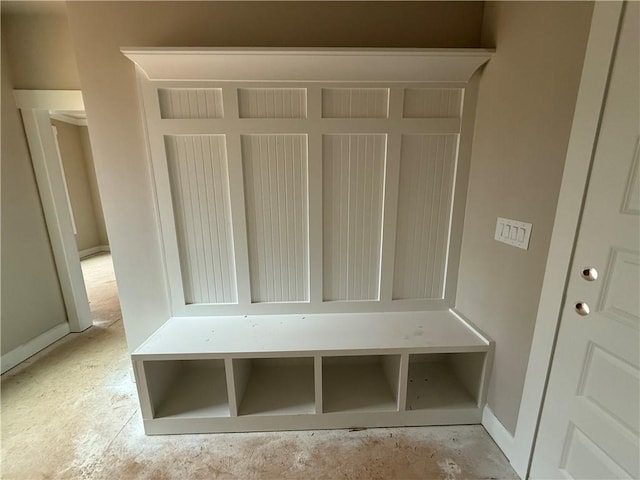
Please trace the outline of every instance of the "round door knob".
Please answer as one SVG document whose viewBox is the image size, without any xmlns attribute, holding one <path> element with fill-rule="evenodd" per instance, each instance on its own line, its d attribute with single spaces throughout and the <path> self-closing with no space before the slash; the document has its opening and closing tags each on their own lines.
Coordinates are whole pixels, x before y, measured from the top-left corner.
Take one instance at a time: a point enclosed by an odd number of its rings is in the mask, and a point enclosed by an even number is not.
<svg viewBox="0 0 640 480">
<path fill-rule="evenodd" d="M 587 303 L 583 302 L 579 302 L 575 304 L 575 311 L 580 315 L 585 316 L 589 314 L 590 313 L 590 309 Z"/>
<path fill-rule="evenodd" d="M 581 271 L 581 275 L 584 279 L 588 281 L 592 281 L 597 280 L 598 276 L 598 271 L 593 267 L 586 267 Z"/>
</svg>

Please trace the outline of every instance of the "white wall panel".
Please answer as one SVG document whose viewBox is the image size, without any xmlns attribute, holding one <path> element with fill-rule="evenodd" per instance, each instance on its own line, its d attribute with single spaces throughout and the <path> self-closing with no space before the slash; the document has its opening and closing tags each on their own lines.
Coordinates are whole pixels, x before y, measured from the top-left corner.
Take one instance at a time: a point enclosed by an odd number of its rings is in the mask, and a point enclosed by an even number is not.
<svg viewBox="0 0 640 480">
<path fill-rule="evenodd" d="M 220 88 L 160 88 L 158 90 L 161 118 L 166 119 L 195 119 L 220 118 L 224 117 L 223 106 L 222 92 Z"/>
<path fill-rule="evenodd" d="M 379 298 L 382 220 L 386 150 L 386 135 L 324 135 L 323 140 L 323 246 L 324 261 L 323 278 L 325 300 L 375 300 Z"/>
<path fill-rule="evenodd" d="M 302 88 L 239 88 L 238 92 L 239 114 L 240 118 L 306 118 L 307 114 L 306 95 L 306 89 Z"/>
<path fill-rule="evenodd" d="M 226 149 L 224 135 L 203 135 L 199 136 L 165 136 L 165 142 L 172 193 L 185 298 L 186 303 L 235 303 L 237 299 L 228 176 Z"/>
<path fill-rule="evenodd" d="M 435 299 L 444 297 L 445 276 L 451 211 L 453 182 L 458 139 L 458 135 L 403 135 L 402 142 L 396 240 L 396 248 L 393 293 L 393 299 Z"/>
<path fill-rule="evenodd" d="M 245 192 L 245 196 L 252 302 L 276 302 L 309 301 L 308 199 L 307 156 L 306 135 L 242 135 L 242 152 Z"/>
<path fill-rule="evenodd" d="M 460 117 L 462 109 L 462 98 L 463 90 L 450 88 L 420 88 L 418 89 L 405 89 L 403 115 L 406 118 L 431 118 L 454 117 Z"/>
<path fill-rule="evenodd" d="M 156 120 L 149 123 L 153 155 L 158 157 L 158 191 L 172 300 L 179 315 L 200 315 L 388 311 L 439 309 L 451 306 L 456 279 L 457 243 L 449 256 L 450 224 L 464 89 L 453 83 L 447 85 L 375 83 L 217 82 L 201 80 L 196 83 L 169 81 L 148 84 L 145 91 L 146 114 Z"/>
<path fill-rule="evenodd" d="M 322 114 L 323 118 L 387 118 L 389 107 L 389 89 L 385 88 L 322 88 Z"/>
</svg>

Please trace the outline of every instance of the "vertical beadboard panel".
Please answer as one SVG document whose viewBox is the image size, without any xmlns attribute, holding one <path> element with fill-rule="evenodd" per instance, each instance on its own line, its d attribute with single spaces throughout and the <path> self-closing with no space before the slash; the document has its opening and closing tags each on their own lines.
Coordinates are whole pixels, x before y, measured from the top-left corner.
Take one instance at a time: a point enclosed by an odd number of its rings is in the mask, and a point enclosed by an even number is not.
<svg viewBox="0 0 640 480">
<path fill-rule="evenodd" d="M 161 118 L 166 119 L 193 119 L 216 118 L 224 118 L 223 107 L 222 90 L 219 88 L 160 88 L 158 90 Z"/>
<path fill-rule="evenodd" d="M 405 89 L 403 116 L 406 118 L 434 118 L 453 117 L 460 118 L 462 110 L 462 96 L 463 90 L 458 88 L 422 88 L 420 89 Z"/>
<path fill-rule="evenodd" d="M 252 302 L 288 302 L 309 300 L 308 198 L 307 157 L 307 144 L 306 135 L 242 135 L 242 150 L 251 288 Z"/>
<path fill-rule="evenodd" d="M 393 299 L 438 299 L 444 297 L 445 277 L 451 213 L 453 185 L 458 139 L 458 135 L 403 135 L 401 156 L 393 295 Z"/>
<path fill-rule="evenodd" d="M 178 240 L 186 303 L 237 303 L 236 279 L 231 221 L 230 198 L 225 138 L 221 135 L 165 136 L 165 142 Z"/>
<path fill-rule="evenodd" d="M 323 118 L 387 118 L 389 106 L 389 88 L 322 88 L 322 114 Z"/>
<path fill-rule="evenodd" d="M 240 118 L 307 118 L 306 88 L 238 88 L 238 98 L 239 114 Z"/>
<path fill-rule="evenodd" d="M 330 301 L 343 300 L 379 300 L 383 200 L 386 148 L 386 135 L 323 135 L 323 272 L 324 300 Z"/>
</svg>

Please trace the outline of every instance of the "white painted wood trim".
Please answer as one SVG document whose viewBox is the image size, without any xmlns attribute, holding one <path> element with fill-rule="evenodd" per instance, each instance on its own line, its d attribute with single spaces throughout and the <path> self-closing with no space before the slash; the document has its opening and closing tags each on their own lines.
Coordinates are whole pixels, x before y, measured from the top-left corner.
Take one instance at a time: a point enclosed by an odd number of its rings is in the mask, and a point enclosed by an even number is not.
<svg viewBox="0 0 640 480">
<path fill-rule="evenodd" d="M 141 413 L 144 417 L 146 416 L 153 417 L 153 407 L 149 393 L 147 380 L 143 362 L 133 361 L 132 363 L 135 382 L 138 388 L 139 396 L 139 400 L 141 407 Z"/>
<path fill-rule="evenodd" d="M 14 349 L 2 356 L 0 360 L 1 368 L 1 373 L 4 373 L 32 356 L 63 337 L 70 333 L 69 324 L 65 322 L 60 324 L 45 332 L 26 343 Z"/>
<path fill-rule="evenodd" d="M 367 355 L 408 351 L 412 353 L 483 352 L 491 350 L 492 343 L 473 327 L 450 311 L 429 312 L 354 314 L 260 315 L 194 317 L 172 317 L 131 354 L 136 359 L 150 360 L 178 356 L 182 358 L 217 358 L 228 355 L 238 358 L 332 355 L 341 355 L 345 353 Z"/>
<path fill-rule="evenodd" d="M 78 252 L 81 260 L 82 259 L 83 259 L 96 254 L 101 253 L 105 253 L 110 252 L 110 246 L 108 245 L 100 245 L 98 246 L 97 246 L 82 250 Z"/>
<path fill-rule="evenodd" d="M 66 123 L 78 126 L 88 126 L 88 122 L 87 122 L 86 118 L 77 118 L 61 113 L 51 113 L 50 116 L 52 119 L 60 121 Z"/>
<path fill-rule="evenodd" d="M 154 180 L 152 184 L 154 212 L 156 215 L 158 228 L 157 233 L 162 240 L 160 244 L 163 260 L 162 264 L 166 289 L 169 294 L 170 308 L 176 311 L 184 305 L 185 299 L 181 281 L 175 285 L 170 286 L 169 278 L 181 278 L 177 242 L 168 242 L 167 238 L 176 239 L 175 221 L 171 201 L 171 196 L 167 165 L 166 152 L 162 136 L 152 136 L 149 131 L 149 125 L 145 118 L 151 115 L 160 116 L 159 106 L 157 102 L 151 102 L 145 97 L 151 93 L 144 86 L 144 73 L 140 68 L 136 68 L 136 76 L 138 87 L 142 126 L 145 134 L 145 144 L 150 174 Z"/>
<path fill-rule="evenodd" d="M 59 143 L 58 134 L 58 130 L 56 126 L 52 125 L 51 127 L 53 131 L 57 156 L 58 161 L 60 165 L 60 168 L 63 174 L 62 176 L 63 184 L 67 205 L 70 215 L 72 222 L 74 235 L 77 235 L 77 228 L 74 214 L 69 193 L 63 161 Z"/>
<path fill-rule="evenodd" d="M 511 458 L 514 447 L 514 437 L 509 432 L 495 416 L 489 407 L 485 405 L 482 415 L 482 425 L 505 455 L 509 459 Z M 516 472 L 523 480 L 526 472 L 523 472 L 516 470 Z"/>
<path fill-rule="evenodd" d="M 393 291 L 396 248 L 396 231 L 398 212 L 398 204 L 402 142 L 402 132 L 389 132 L 387 138 L 387 148 L 385 164 L 383 210 L 382 239 L 380 269 L 380 288 L 379 297 L 382 302 L 389 302 L 393 301 Z M 389 119 L 400 120 L 402 116 L 404 88 L 389 88 Z"/>
<path fill-rule="evenodd" d="M 323 389 L 322 370 L 323 372 L 322 363 L 322 356 L 316 355 L 314 358 L 314 378 L 315 410 L 316 414 L 323 414 Z"/>
<path fill-rule="evenodd" d="M 419 411 L 341 412 L 337 413 L 294 415 L 242 415 L 235 417 L 173 418 L 143 418 L 145 435 L 187 434 L 210 433 L 304 430 L 331 429 L 440 425 L 466 425 L 479 423 L 481 415 L 479 408 L 440 408 Z"/>
<path fill-rule="evenodd" d="M 121 52 L 142 69 L 150 80 L 195 80 L 246 81 L 298 81 L 421 82 L 467 82 L 473 73 L 492 56 L 494 50 L 480 49 L 329 49 L 303 48 L 293 49 L 191 48 L 122 48 Z"/>
<path fill-rule="evenodd" d="M 524 478 L 528 474 L 536 435 L 562 307 L 587 181 L 597 136 L 622 9 L 622 2 L 595 2 L 589 36 L 567 153 L 541 294 L 521 404 L 514 439 L 514 444 L 508 456 L 514 468 Z"/>
<path fill-rule="evenodd" d="M 35 175 L 42 204 L 59 280 L 67 313 L 69 325 L 72 332 L 82 331 L 91 326 L 93 321 L 89 306 L 73 229 L 73 223 L 67 204 L 64 183 L 64 176 L 58 156 L 55 138 L 49 115 L 49 109 L 68 110 L 83 109 L 81 91 L 35 91 L 19 90 L 14 91 L 16 102 L 21 111 Z"/>
<path fill-rule="evenodd" d="M 464 226 L 471 159 L 472 147 L 474 135 L 478 91 L 480 79 L 480 73 L 475 73 L 464 90 L 462 103 L 463 107 L 461 127 L 458 139 L 458 147 L 457 162 L 454 172 L 454 179 L 453 194 L 446 260 L 445 283 L 444 295 L 451 305 L 456 305 L 456 300 L 461 248 Z"/>
<path fill-rule="evenodd" d="M 309 303 L 314 304 L 322 304 L 324 295 L 323 272 L 323 202 L 323 178 L 322 135 L 318 133 L 312 133 L 307 136 L 307 166 L 308 212 L 307 216 L 308 226 L 309 258 Z M 307 118 L 317 122 L 322 118 L 322 88 L 317 86 L 307 88 L 307 97 L 308 105 Z"/>
</svg>

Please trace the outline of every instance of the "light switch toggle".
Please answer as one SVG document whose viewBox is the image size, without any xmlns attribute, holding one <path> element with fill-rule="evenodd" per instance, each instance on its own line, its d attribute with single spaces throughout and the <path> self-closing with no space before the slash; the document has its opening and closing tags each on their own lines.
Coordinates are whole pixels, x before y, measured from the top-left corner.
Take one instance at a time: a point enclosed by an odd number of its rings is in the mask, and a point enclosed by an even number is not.
<svg viewBox="0 0 640 480">
<path fill-rule="evenodd" d="M 528 250 L 529 242 L 532 228 L 532 224 L 524 222 L 498 217 L 496 226 L 495 237 L 497 241 L 523 249 Z"/>
</svg>

